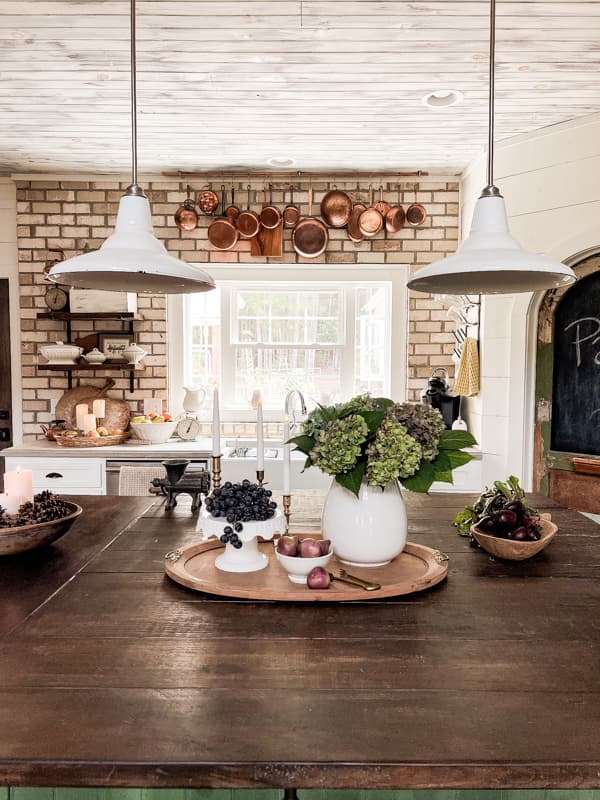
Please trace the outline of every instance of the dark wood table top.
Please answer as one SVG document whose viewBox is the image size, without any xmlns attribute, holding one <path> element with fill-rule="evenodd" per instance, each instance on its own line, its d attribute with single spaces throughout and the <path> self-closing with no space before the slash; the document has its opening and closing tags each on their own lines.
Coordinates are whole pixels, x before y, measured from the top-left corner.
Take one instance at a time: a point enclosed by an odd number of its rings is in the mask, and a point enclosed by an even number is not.
<svg viewBox="0 0 600 800">
<path fill-rule="evenodd" d="M 461 495 L 409 496 L 409 538 L 449 553 L 449 580 L 426 592 L 390 600 L 313 604 L 239 601 L 193 593 L 164 576 L 164 552 L 196 541 L 191 514 L 182 504 L 169 516 L 156 504 L 142 515 L 149 501 L 136 498 L 79 498 L 86 511 L 71 532 L 52 547 L 23 556 L 0 559 L 0 784 L 174 787 L 435 788 L 600 788 L 600 525 L 539 498 L 540 509 L 550 510 L 560 530 L 549 548 L 529 562 L 502 563 L 473 548 L 449 524 L 466 499 Z"/>
</svg>

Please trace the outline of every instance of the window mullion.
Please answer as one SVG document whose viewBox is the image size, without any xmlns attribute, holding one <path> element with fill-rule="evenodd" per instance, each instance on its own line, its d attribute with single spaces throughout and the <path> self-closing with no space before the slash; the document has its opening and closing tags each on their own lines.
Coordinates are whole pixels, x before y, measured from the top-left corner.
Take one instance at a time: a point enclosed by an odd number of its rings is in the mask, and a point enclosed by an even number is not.
<svg viewBox="0 0 600 800">
<path fill-rule="evenodd" d="M 231 313 L 231 289 L 229 285 L 223 284 L 221 288 L 221 378 L 221 392 L 225 407 L 233 403 L 235 388 L 235 346 L 231 344 L 234 337 L 233 326 L 235 322 Z"/>
<path fill-rule="evenodd" d="M 354 386 L 355 340 L 355 317 L 356 311 L 355 290 L 353 286 L 344 287 L 343 298 L 344 296 L 343 311 L 344 315 L 343 324 L 344 326 L 345 340 L 341 358 L 341 397 L 346 399 L 354 395 Z"/>
</svg>

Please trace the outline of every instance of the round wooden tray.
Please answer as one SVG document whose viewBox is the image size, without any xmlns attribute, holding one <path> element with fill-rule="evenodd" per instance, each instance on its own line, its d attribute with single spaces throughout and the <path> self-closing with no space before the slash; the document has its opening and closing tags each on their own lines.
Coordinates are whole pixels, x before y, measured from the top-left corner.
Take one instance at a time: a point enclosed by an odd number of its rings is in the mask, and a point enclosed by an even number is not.
<svg viewBox="0 0 600 800">
<path fill-rule="evenodd" d="M 175 581 L 191 589 L 222 596 L 259 600 L 298 601 L 355 601 L 397 596 L 424 590 L 440 582 L 446 577 L 448 569 L 448 557 L 439 551 L 417 544 L 407 542 L 404 551 L 389 564 L 378 568 L 348 568 L 352 575 L 382 584 L 380 590 L 368 591 L 333 580 L 327 590 L 312 590 L 307 587 L 290 582 L 284 569 L 279 564 L 273 551 L 273 542 L 259 542 L 259 549 L 269 556 L 269 564 L 264 570 L 250 573 L 233 573 L 220 571 L 214 565 L 215 558 L 225 548 L 220 542 L 212 540 L 169 553 L 165 557 L 165 568 L 167 575 Z M 327 568 L 332 574 L 339 574 L 341 566 L 334 555 Z"/>
</svg>

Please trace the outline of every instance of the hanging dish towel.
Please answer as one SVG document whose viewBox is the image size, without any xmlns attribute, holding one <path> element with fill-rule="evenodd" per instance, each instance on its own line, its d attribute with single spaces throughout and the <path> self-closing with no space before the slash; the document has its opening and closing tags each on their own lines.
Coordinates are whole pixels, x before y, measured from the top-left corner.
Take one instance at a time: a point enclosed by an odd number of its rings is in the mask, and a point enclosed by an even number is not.
<svg viewBox="0 0 600 800">
<path fill-rule="evenodd" d="M 454 393 L 465 397 L 469 397 L 478 394 L 480 387 L 480 379 L 478 348 L 478 343 L 475 338 L 467 337 L 463 344 L 457 375 L 453 389 Z"/>
</svg>

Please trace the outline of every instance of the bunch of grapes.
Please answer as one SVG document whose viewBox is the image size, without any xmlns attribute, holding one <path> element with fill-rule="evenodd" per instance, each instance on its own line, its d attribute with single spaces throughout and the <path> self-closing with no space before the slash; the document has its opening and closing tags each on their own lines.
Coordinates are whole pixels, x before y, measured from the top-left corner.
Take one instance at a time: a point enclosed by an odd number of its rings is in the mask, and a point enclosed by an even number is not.
<svg viewBox="0 0 600 800">
<path fill-rule="evenodd" d="M 225 544 L 229 543 L 238 550 L 243 544 L 238 535 L 243 529 L 243 522 L 268 520 L 274 516 L 277 505 L 272 499 L 272 490 L 265 489 L 246 479 L 240 483 L 225 482 L 221 488 L 215 488 L 206 500 L 205 506 L 207 511 L 215 518 L 224 518 L 228 524 L 224 528 L 220 540 Z"/>
<path fill-rule="evenodd" d="M 10 515 L 0 505 L 0 528 L 5 527 L 13 528 L 59 520 L 72 513 L 72 507 L 67 503 L 54 495 L 47 489 L 35 495 L 33 503 L 27 502 L 19 507 L 17 514 Z"/>
</svg>

